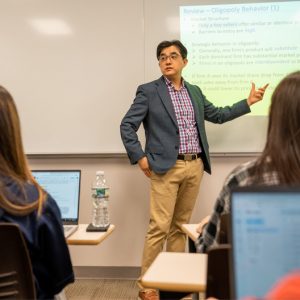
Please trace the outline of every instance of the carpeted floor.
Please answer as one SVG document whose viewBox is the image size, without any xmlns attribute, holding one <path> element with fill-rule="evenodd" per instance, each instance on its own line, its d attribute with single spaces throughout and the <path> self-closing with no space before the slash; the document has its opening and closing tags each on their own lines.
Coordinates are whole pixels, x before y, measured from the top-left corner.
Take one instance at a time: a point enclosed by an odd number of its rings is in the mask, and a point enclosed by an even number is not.
<svg viewBox="0 0 300 300">
<path fill-rule="evenodd" d="M 68 286 L 65 290 L 66 296 L 68 300 L 90 300 L 94 299 L 103 300 L 135 300 L 139 299 L 138 294 L 139 289 L 136 281 L 132 280 L 101 279 L 77 279 L 75 283 Z"/>
</svg>

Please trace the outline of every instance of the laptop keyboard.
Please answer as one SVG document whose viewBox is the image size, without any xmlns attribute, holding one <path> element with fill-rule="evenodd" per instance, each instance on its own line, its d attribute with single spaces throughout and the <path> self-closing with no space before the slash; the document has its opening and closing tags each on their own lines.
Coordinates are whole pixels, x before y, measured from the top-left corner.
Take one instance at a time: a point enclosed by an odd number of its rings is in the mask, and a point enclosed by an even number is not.
<svg viewBox="0 0 300 300">
<path fill-rule="evenodd" d="M 66 225 L 63 225 L 65 226 L 62 228 L 64 228 L 64 232 L 68 232 L 74 227 L 69 225 L 70 226 Z"/>
<path fill-rule="evenodd" d="M 71 234 L 77 230 L 78 226 L 76 225 L 63 225 L 64 232 L 65 238 L 68 238 Z"/>
</svg>

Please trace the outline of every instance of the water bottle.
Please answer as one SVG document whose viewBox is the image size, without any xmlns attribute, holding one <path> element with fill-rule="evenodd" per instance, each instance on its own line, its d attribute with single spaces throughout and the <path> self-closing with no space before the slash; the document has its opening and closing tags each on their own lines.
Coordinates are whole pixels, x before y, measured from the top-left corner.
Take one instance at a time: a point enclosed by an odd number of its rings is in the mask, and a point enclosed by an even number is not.
<svg viewBox="0 0 300 300">
<path fill-rule="evenodd" d="M 109 188 L 106 183 L 106 181 L 104 175 L 104 171 L 97 171 L 96 173 L 96 177 L 92 184 L 92 198 L 93 204 L 92 225 L 96 228 L 103 229 L 107 229 L 110 223 L 109 218 L 108 204 L 109 194 Z"/>
</svg>

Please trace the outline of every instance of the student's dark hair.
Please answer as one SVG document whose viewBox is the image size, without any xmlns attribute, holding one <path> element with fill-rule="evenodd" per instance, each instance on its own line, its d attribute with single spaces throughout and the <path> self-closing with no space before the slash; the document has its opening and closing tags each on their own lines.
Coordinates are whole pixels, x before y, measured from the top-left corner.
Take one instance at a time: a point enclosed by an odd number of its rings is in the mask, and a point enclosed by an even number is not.
<svg viewBox="0 0 300 300">
<path fill-rule="evenodd" d="M 188 54 L 186 47 L 178 40 L 172 40 L 170 41 L 163 41 L 158 44 L 156 54 L 158 60 L 159 58 L 161 53 L 163 49 L 164 49 L 171 46 L 176 46 L 180 52 L 181 55 L 183 59 L 187 58 L 187 54 Z"/>
<path fill-rule="evenodd" d="M 261 175 L 266 167 L 272 171 L 278 173 L 280 183 L 287 185 L 300 185 L 300 70 L 285 77 L 277 86 L 272 96 L 269 117 L 269 121 L 267 135 L 267 141 L 264 149 L 256 165 L 256 173 L 259 178 L 260 173 Z"/>
</svg>

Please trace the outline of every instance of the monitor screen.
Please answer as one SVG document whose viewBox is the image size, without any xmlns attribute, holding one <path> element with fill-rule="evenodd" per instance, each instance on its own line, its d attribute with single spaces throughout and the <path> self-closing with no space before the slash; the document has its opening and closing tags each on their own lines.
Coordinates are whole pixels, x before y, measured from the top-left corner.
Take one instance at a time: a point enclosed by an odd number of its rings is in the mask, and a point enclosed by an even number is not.
<svg viewBox="0 0 300 300">
<path fill-rule="evenodd" d="M 58 205 L 60 209 L 62 216 L 63 221 L 78 221 L 79 208 L 80 186 L 80 177 L 81 173 L 80 170 L 35 170 L 31 172 L 35 178 L 40 185 L 54 198 Z"/>
<path fill-rule="evenodd" d="M 242 299 L 247 296 L 263 297 L 276 283 L 281 278 L 285 275 L 300 268 L 300 190 L 285 190 L 273 188 L 268 188 L 256 191 L 251 189 L 233 192 L 232 197 L 232 217 L 231 221 L 232 225 L 232 262 L 235 299 Z"/>
</svg>

